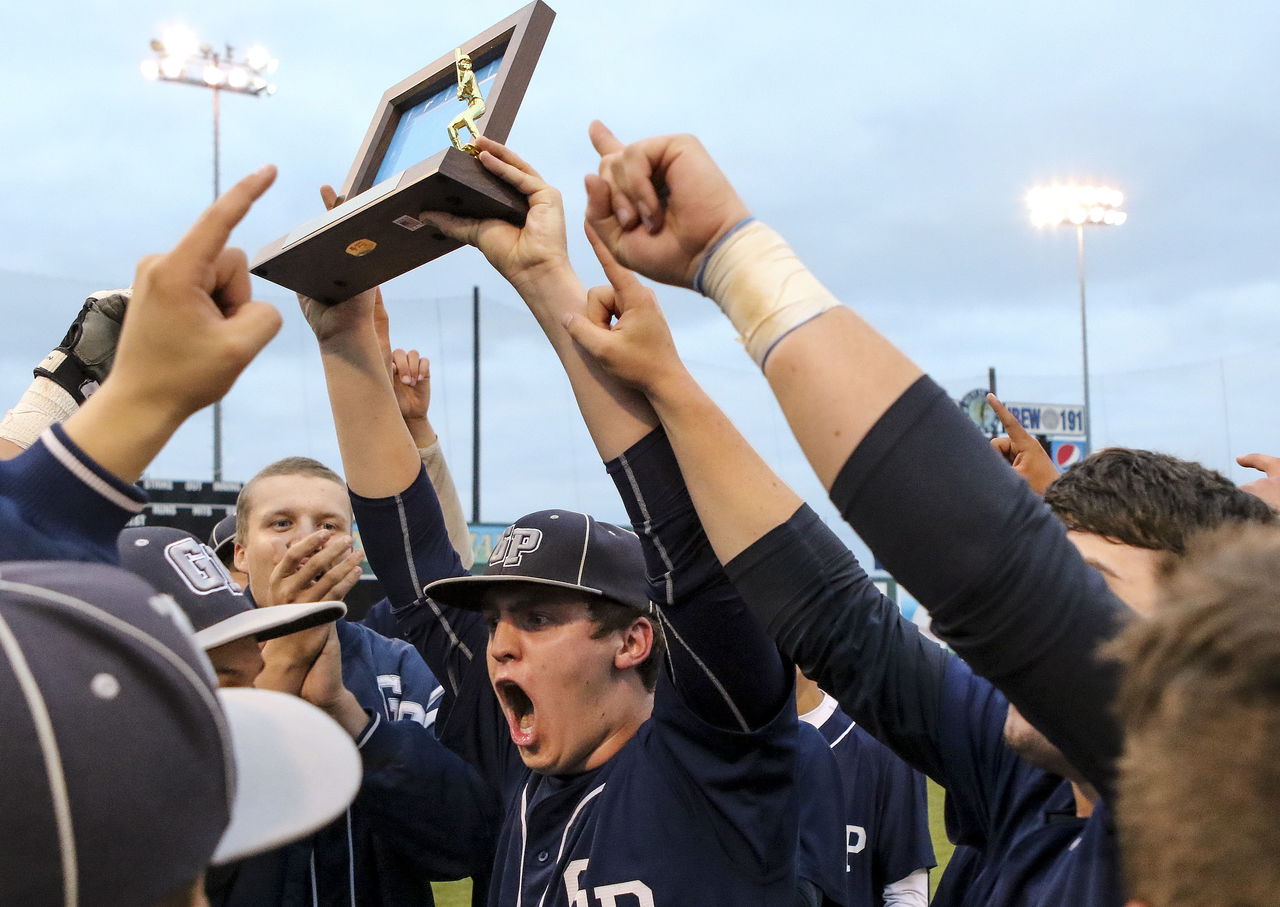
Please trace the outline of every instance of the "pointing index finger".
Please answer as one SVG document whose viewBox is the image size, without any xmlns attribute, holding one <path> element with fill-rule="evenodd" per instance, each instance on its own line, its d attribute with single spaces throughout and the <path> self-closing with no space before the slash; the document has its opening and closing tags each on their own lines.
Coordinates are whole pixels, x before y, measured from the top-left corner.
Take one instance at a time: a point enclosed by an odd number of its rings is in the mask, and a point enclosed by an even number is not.
<svg viewBox="0 0 1280 907">
<path fill-rule="evenodd" d="M 591 224 L 587 221 L 584 225 L 584 230 L 608 280 L 614 288 L 620 292 L 632 290 L 640 286 L 639 280 L 633 272 L 626 268 L 617 261 Z"/>
<path fill-rule="evenodd" d="M 215 201 L 201 216 L 174 248 L 173 255 L 195 261 L 211 261 L 226 244 L 234 227 L 243 219 L 254 203 L 273 184 L 277 172 L 274 165 L 267 165 L 254 173 L 242 179 Z"/>
<path fill-rule="evenodd" d="M 1255 469 L 1265 473 L 1269 477 L 1280 473 L 1280 458 L 1259 453 L 1237 456 L 1236 463 L 1243 467 Z"/>
<path fill-rule="evenodd" d="M 988 393 L 986 400 L 996 414 L 1010 438 L 1015 439 L 1030 439 L 1030 435 L 1017 419 L 994 394 Z"/>
</svg>

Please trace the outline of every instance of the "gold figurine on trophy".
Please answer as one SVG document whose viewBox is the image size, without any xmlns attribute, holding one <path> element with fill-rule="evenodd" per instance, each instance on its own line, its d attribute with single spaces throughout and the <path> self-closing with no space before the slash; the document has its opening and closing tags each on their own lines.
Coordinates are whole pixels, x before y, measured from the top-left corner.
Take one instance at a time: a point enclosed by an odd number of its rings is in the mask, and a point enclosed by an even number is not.
<svg viewBox="0 0 1280 907">
<path fill-rule="evenodd" d="M 456 116 L 449 124 L 447 128 L 451 143 L 458 149 L 475 156 L 479 153 L 474 141 L 480 136 L 480 131 L 475 122 L 487 109 L 479 88 L 469 55 L 463 53 L 460 48 L 455 48 L 455 65 L 458 84 L 458 98 L 468 104 L 467 108 Z M 465 125 L 471 135 L 471 141 L 462 144 L 458 130 Z"/>
</svg>

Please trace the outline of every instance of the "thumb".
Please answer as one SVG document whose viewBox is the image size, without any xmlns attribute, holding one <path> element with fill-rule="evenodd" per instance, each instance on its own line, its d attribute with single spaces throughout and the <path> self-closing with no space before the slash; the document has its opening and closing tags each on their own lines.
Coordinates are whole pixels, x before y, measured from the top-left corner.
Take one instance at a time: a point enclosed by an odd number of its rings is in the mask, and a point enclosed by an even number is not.
<svg viewBox="0 0 1280 907">
<path fill-rule="evenodd" d="M 478 219 L 466 218 L 440 211 L 426 211 L 419 214 L 419 219 L 428 225 L 436 229 L 447 237 L 456 241 L 473 246 L 477 245 L 481 221 Z"/>
<path fill-rule="evenodd" d="M 611 338 L 611 331 L 607 328 L 594 324 L 581 313 L 574 312 L 566 315 L 562 321 L 563 326 L 571 338 L 589 354 L 594 358 L 600 360 L 607 353 Z"/>
<path fill-rule="evenodd" d="M 282 324 L 280 312 L 272 305 L 259 301 L 251 301 L 238 308 L 234 314 L 226 318 L 223 327 L 233 338 L 246 363 L 256 356 L 278 332 Z"/>
</svg>

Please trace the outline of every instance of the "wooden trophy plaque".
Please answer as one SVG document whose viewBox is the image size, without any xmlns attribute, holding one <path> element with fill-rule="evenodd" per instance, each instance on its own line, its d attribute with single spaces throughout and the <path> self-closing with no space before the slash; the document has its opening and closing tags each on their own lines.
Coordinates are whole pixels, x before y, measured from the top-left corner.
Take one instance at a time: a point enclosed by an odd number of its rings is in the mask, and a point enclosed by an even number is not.
<svg viewBox="0 0 1280 907">
<path fill-rule="evenodd" d="M 476 129 L 499 142 L 506 140 L 556 14 L 547 4 L 537 0 L 389 89 L 383 96 L 341 192 L 345 201 L 260 250 L 251 267 L 252 273 L 318 301 L 333 303 L 345 300 L 460 247 L 418 219 L 421 211 L 440 210 L 476 218 L 500 218 L 522 225 L 528 208 L 524 195 L 488 172 L 474 155 Z"/>
</svg>

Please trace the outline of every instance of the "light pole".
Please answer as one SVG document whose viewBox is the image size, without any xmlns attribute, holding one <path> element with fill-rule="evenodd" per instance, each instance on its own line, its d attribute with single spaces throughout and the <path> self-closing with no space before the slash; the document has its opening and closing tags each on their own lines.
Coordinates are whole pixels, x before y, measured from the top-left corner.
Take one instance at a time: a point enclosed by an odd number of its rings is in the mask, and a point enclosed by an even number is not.
<svg viewBox="0 0 1280 907">
<path fill-rule="evenodd" d="M 1086 443 L 1092 446 L 1088 347 L 1087 330 L 1085 232 L 1087 226 L 1119 226 L 1127 220 L 1127 213 L 1120 209 L 1124 200 L 1123 193 L 1116 189 L 1103 186 L 1068 184 L 1057 184 L 1033 188 L 1026 197 L 1032 224 L 1037 227 L 1074 226 L 1076 231 L 1077 247 L 1077 272 L 1079 288 L 1084 405 L 1084 431 Z"/>
<path fill-rule="evenodd" d="M 224 91 L 254 96 L 275 94 L 276 86 L 268 82 L 266 76 L 276 72 L 279 63 L 261 46 L 253 46 L 239 59 L 234 48 L 228 43 L 220 53 L 207 43 L 202 43 L 190 29 L 180 26 L 165 29 L 160 38 L 151 40 L 150 46 L 155 55 L 141 62 L 141 72 L 147 79 L 188 84 L 210 89 L 212 93 L 213 153 L 213 198 L 220 196 L 220 95 Z M 222 481 L 222 413 L 221 400 L 213 405 L 213 481 Z"/>
</svg>

